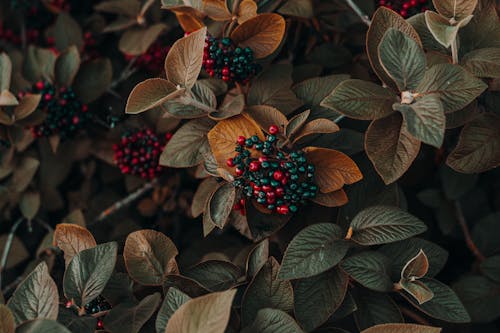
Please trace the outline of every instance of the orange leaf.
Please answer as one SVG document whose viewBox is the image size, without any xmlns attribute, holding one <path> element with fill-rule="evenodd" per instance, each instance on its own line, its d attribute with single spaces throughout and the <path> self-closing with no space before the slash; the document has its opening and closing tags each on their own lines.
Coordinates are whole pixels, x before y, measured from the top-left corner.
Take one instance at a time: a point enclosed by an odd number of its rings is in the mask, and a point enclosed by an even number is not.
<svg viewBox="0 0 500 333">
<path fill-rule="evenodd" d="M 279 46 L 284 36 L 286 24 L 284 18 L 278 14 L 270 13 L 260 14 L 246 21 L 235 29 L 231 35 L 232 40 L 241 47 L 248 47 L 252 49 L 256 58 L 263 58 L 273 53 Z"/>
<path fill-rule="evenodd" d="M 243 114 L 220 121 L 214 128 L 208 132 L 208 140 L 212 151 L 218 165 L 234 174 L 234 168 L 227 167 L 226 162 L 228 158 L 234 157 L 236 144 L 238 136 L 243 136 L 247 138 L 257 134 L 261 140 L 265 140 L 263 134 L 258 124 L 247 115 Z"/>
<path fill-rule="evenodd" d="M 194 15 L 187 13 L 175 10 L 173 10 L 176 16 L 178 21 L 182 28 L 185 32 L 192 32 L 201 29 L 204 25 L 201 19 Z"/>
<path fill-rule="evenodd" d="M 324 148 L 308 147 L 304 149 L 308 162 L 315 166 L 315 180 L 319 187 L 321 192 L 326 193 L 339 190 L 346 184 L 352 184 L 362 179 L 363 177 L 360 170 L 352 159 L 343 153 L 338 151 Z"/>
<path fill-rule="evenodd" d="M 347 203 L 348 202 L 348 198 L 344 190 L 342 189 L 336 191 L 325 193 L 318 192 L 315 198 L 310 200 L 320 205 L 328 207 L 336 207 L 341 206 Z"/>
<path fill-rule="evenodd" d="M 231 19 L 231 13 L 230 13 L 225 0 L 203 0 L 203 12 L 209 16 L 212 19 L 216 21 L 226 21 Z"/>
<path fill-rule="evenodd" d="M 92 234 L 85 228 L 75 224 L 63 223 L 59 223 L 56 227 L 53 238 L 53 244 L 61 249 L 64 253 L 64 257 L 66 265 L 67 266 L 73 257 L 81 251 L 87 249 L 92 248 L 96 246 L 96 242 Z"/>
<path fill-rule="evenodd" d="M 257 5 L 254 0 L 243 0 L 240 4 L 238 11 L 238 24 L 242 24 L 246 21 L 256 16 L 257 16 Z"/>
</svg>

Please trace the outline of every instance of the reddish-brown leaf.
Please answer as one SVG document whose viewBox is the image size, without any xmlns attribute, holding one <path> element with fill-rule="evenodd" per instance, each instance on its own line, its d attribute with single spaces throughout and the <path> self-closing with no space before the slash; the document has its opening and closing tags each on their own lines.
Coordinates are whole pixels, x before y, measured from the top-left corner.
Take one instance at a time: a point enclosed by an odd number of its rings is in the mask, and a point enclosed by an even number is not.
<svg viewBox="0 0 500 333">
<path fill-rule="evenodd" d="M 70 263 L 71 259 L 77 254 L 83 250 L 95 247 L 96 246 L 96 242 L 92 234 L 85 228 L 75 224 L 61 223 L 56 226 L 54 233 L 53 244 L 61 249 L 64 253 L 64 255 L 66 266 Z"/>
<path fill-rule="evenodd" d="M 347 203 L 348 199 L 347 195 L 343 189 L 327 193 L 324 193 L 318 192 L 315 198 L 310 200 L 312 201 L 323 206 L 330 207 L 336 207 L 341 206 Z"/>
</svg>

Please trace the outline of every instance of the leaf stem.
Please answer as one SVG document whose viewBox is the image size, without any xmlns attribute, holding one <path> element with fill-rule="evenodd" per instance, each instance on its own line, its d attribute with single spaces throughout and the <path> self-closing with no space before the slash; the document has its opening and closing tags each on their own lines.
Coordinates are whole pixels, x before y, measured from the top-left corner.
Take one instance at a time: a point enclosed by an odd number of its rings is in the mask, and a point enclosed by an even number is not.
<svg viewBox="0 0 500 333">
<path fill-rule="evenodd" d="M 337 117 L 334 121 L 336 123 L 338 123 L 345 118 L 345 115 L 341 115 Z"/>
<path fill-rule="evenodd" d="M 119 201 L 115 203 L 100 213 L 94 221 L 93 224 L 101 222 L 119 210 L 125 207 L 130 204 L 144 194 L 149 191 L 153 189 L 158 182 L 156 178 L 151 181 L 146 183 L 141 187 L 135 191 L 131 193 L 126 197 Z"/>
<path fill-rule="evenodd" d="M 358 15 L 362 22 L 368 26 L 368 28 L 371 24 L 371 21 L 369 17 L 364 13 L 354 1 L 355 0 L 345 0 L 348 6 Z"/>
<path fill-rule="evenodd" d="M 111 84 L 110 85 L 109 90 L 112 90 L 122 82 L 129 78 L 129 77 L 137 71 L 137 69 L 132 67 L 135 63 L 138 57 L 134 57 L 128 62 L 126 66 L 121 73 L 121 74 L 117 79 L 113 80 Z"/>
<path fill-rule="evenodd" d="M 11 249 L 15 234 L 18 228 L 24 220 L 24 217 L 21 217 L 13 224 L 10 230 L 5 244 L 4 247 L 0 261 L 0 289 L 1 291 L 2 279 L 2 274 L 7 262 L 8 256 Z"/>
<path fill-rule="evenodd" d="M 458 44 L 456 36 L 451 45 L 452 61 L 453 64 L 458 64 L 459 60 L 458 53 Z"/>
<path fill-rule="evenodd" d="M 463 232 L 466 244 L 470 251 L 472 252 L 479 262 L 485 261 L 485 257 L 478 248 L 474 242 L 471 235 L 460 204 L 456 199 L 453 203 L 454 204 L 455 214 Z"/>
<path fill-rule="evenodd" d="M 236 25 L 238 17 L 238 13 L 241 0 L 235 0 L 233 4 L 232 11 L 231 9 L 232 15 L 232 19 L 228 27 L 225 31 L 224 35 L 226 36 L 224 37 L 228 37 L 230 36 L 232 31 Z"/>
</svg>

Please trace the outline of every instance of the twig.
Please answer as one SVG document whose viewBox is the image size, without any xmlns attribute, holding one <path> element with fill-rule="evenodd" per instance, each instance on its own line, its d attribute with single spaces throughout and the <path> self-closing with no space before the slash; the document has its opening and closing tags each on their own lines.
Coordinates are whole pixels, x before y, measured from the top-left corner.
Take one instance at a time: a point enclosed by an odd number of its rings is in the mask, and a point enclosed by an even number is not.
<svg viewBox="0 0 500 333">
<path fill-rule="evenodd" d="M 458 44 L 456 36 L 451 45 L 452 61 L 453 64 L 458 64 L 459 60 L 458 55 Z"/>
<path fill-rule="evenodd" d="M 338 116 L 334 121 L 336 123 L 338 123 L 345 118 L 345 115 L 340 115 L 342 116 Z"/>
<path fill-rule="evenodd" d="M 456 199 L 453 203 L 454 204 L 455 212 L 456 217 L 462 229 L 464 235 L 465 241 L 467 246 L 477 259 L 477 260 L 481 262 L 485 260 L 485 257 L 480 251 L 477 247 L 472 238 L 460 204 Z"/>
<path fill-rule="evenodd" d="M 409 309 L 405 307 L 400 307 L 400 309 L 403 315 L 404 315 L 418 323 L 424 325 L 428 326 L 432 326 L 430 322 L 421 316 L 410 309 Z"/>
<path fill-rule="evenodd" d="M 371 21 L 369 17 L 364 13 L 354 1 L 355 0 L 345 0 L 349 7 L 359 16 L 363 23 L 369 26 L 371 25 Z"/>
<path fill-rule="evenodd" d="M 112 90 L 122 82 L 129 78 L 129 77 L 137 71 L 137 69 L 132 67 L 135 63 L 138 57 L 137 56 L 133 58 L 127 63 L 127 65 L 123 70 L 118 78 L 113 81 L 112 82 L 109 88 L 110 89 Z"/>
<path fill-rule="evenodd" d="M 7 262 L 9 252 L 10 252 L 12 244 L 14 239 L 15 233 L 20 225 L 24 221 L 24 217 L 21 217 L 15 222 L 11 228 L 6 241 L 0 261 L 0 288 L 1 290 L 2 280 L 2 274 Z"/>
<path fill-rule="evenodd" d="M 99 215 L 94 221 L 95 224 L 104 220 L 111 215 L 130 204 L 144 194 L 154 188 L 154 186 L 158 183 L 158 179 L 153 179 L 153 180 L 145 184 L 141 187 L 135 191 L 129 194 L 128 196 L 112 205 L 99 214 Z"/>
</svg>

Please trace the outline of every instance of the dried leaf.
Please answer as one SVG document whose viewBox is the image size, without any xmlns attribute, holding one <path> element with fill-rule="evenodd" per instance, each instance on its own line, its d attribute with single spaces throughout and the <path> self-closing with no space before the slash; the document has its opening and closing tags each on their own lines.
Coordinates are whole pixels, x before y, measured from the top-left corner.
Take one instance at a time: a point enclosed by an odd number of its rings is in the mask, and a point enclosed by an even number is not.
<svg viewBox="0 0 500 333">
<path fill-rule="evenodd" d="M 137 114 L 154 108 L 184 93 L 185 89 L 176 89 L 176 86 L 172 83 L 164 79 L 158 78 L 152 78 L 144 81 L 135 86 L 128 98 L 125 110 L 126 113 L 131 114 Z"/>
<path fill-rule="evenodd" d="M 242 0 L 240 4 L 238 10 L 238 24 L 243 24 L 244 22 L 257 16 L 257 11 L 258 7 L 255 1 L 253 0 Z"/>
<path fill-rule="evenodd" d="M 97 244 L 92 234 L 85 228 L 75 224 L 61 223 L 56 226 L 53 239 L 53 245 L 59 247 L 64 253 L 65 262 L 67 267 L 74 256 L 83 250 L 95 247 Z"/>
</svg>

